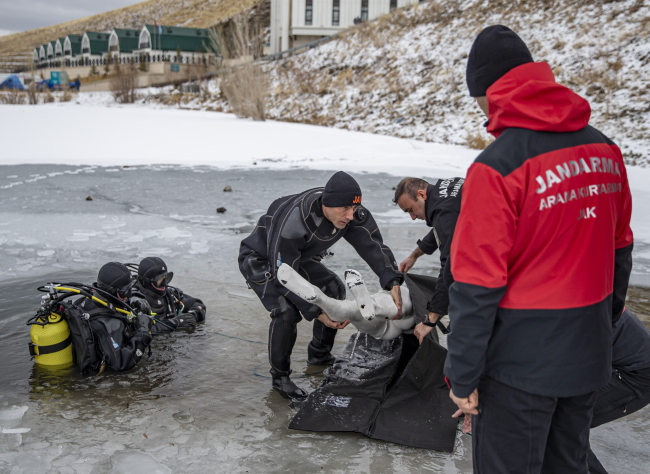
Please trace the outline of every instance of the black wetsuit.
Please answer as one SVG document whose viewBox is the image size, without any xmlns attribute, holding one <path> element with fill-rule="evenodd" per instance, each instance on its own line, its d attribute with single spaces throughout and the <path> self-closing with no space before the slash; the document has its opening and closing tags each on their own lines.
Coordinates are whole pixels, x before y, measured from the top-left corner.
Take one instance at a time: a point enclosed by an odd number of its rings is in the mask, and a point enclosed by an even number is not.
<svg viewBox="0 0 650 474">
<path fill-rule="evenodd" d="M 434 294 L 427 306 L 428 311 L 443 315 L 448 314 L 449 298 L 449 288 L 453 282 L 449 257 L 453 237 L 461 206 L 462 186 L 464 182 L 464 178 L 448 178 L 429 185 L 427 189 L 427 199 L 425 203 L 425 220 L 427 225 L 433 229 L 422 239 L 417 242 L 418 247 L 426 254 L 431 255 L 436 249 L 440 249 L 440 270 Z"/>
<path fill-rule="evenodd" d="M 628 415 L 650 404 L 650 331 L 626 308 L 613 330 L 612 376 L 608 384 L 598 391 L 591 426 L 593 428 Z M 607 474 L 607 472 L 590 449 L 588 457 L 589 470 L 590 474 Z"/>
<path fill-rule="evenodd" d="M 368 210 L 359 205 L 352 221 L 343 229 L 337 229 L 323 214 L 321 199 L 323 188 L 316 188 L 299 194 L 282 197 L 273 202 L 265 215 L 260 218 L 254 231 L 242 241 L 239 256 L 239 267 L 248 284 L 256 293 L 272 318 L 269 331 L 269 356 L 273 375 L 282 376 L 290 374 L 290 355 L 296 339 L 296 325 L 301 319 L 301 315 L 310 321 L 318 317 L 321 312 L 320 308 L 305 301 L 285 288 L 276 278 L 277 270 L 282 262 L 290 265 L 311 283 L 317 286 L 328 296 L 339 299 L 345 299 L 345 286 L 338 276 L 320 263 L 322 257 L 341 237 L 349 242 L 379 277 L 381 287 L 388 289 L 394 279 L 401 284 L 403 279 L 391 250 L 385 245 L 374 219 Z M 313 339 L 309 346 L 310 356 L 319 357 L 328 355 L 333 345 L 336 332 L 316 319 L 313 326 Z"/>
<path fill-rule="evenodd" d="M 185 314 L 191 311 L 195 314 L 197 324 L 198 323 L 204 322 L 207 310 L 205 304 L 199 299 L 185 294 L 179 289 L 171 286 L 167 286 L 164 292 L 158 292 L 148 289 L 139 280 L 135 287 L 139 293 L 141 293 L 150 305 L 152 313 L 155 313 L 155 318 L 151 330 L 153 336 L 174 331 L 176 325 L 166 324 L 166 320 L 174 317 L 180 314 Z"/>
</svg>

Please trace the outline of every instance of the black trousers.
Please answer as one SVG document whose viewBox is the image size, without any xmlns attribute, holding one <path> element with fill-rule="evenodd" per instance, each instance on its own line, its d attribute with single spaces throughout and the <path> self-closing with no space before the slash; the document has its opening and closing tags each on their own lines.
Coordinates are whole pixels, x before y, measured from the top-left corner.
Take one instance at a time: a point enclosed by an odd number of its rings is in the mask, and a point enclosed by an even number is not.
<svg viewBox="0 0 650 474">
<path fill-rule="evenodd" d="M 648 383 L 650 379 L 650 369 L 646 368 L 638 371 L 621 371 L 614 369 L 609 383 L 597 392 L 598 397 L 596 403 L 591 427 L 594 428 L 601 425 L 624 417 L 641 409 L 650 404 L 650 387 Z M 607 474 L 607 472 L 590 448 L 588 455 L 589 474 Z"/>
<path fill-rule="evenodd" d="M 275 376 L 284 376 L 291 374 L 291 361 L 290 357 L 297 337 L 297 324 L 301 321 L 302 317 L 297 307 L 277 290 L 274 279 L 270 278 L 267 284 L 264 276 L 268 263 L 258 254 L 253 252 L 242 262 L 240 269 L 251 289 L 253 289 L 265 307 L 270 313 L 271 319 L 269 330 L 269 342 L 268 349 L 271 368 L 270 372 Z M 325 267 L 317 258 L 301 263 L 299 270 L 300 275 L 312 284 L 318 287 L 328 296 L 342 300 L 346 298 L 345 286 L 338 276 Z M 326 326 L 320 321 L 316 319 L 313 323 L 313 338 L 308 347 L 309 355 L 316 358 L 326 357 L 333 347 L 337 331 Z"/>
<path fill-rule="evenodd" d="M 587 456 L 589 449 L 589 432 L 593 409 L 596 399 L 596 392 L 574 397 L 562 398 L 535 395 L 509 386 L 483 375 L 479 385 L 479 414 L 472 416 L 474 474 L 588 474 Z"/>
</svg>

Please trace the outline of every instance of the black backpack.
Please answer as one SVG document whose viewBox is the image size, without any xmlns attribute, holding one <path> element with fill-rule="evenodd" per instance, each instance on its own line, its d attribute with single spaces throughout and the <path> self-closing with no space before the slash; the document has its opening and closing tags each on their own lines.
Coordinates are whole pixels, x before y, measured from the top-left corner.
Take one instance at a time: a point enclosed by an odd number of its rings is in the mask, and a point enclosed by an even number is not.
<svg viewBox="0 0 650 474">
<path fill-rule="evenodd" d="M 87 309 L 80 306 L 84 299 L 73 302 L 62 302 L 63 312 L 65 318 L 68 323 L 72 339 L 73 351 L 73 360 L 79 367 L 82 374 L 86 374 L 97 371 L 101 372 L 106 365 L 116 372 L 122 372 L 130 370 L 138 363 L 151 343 L 152 338 L 150 334 L 137 330 L 126 318 L 106 308 L 99 308 Z"/>
</svg>

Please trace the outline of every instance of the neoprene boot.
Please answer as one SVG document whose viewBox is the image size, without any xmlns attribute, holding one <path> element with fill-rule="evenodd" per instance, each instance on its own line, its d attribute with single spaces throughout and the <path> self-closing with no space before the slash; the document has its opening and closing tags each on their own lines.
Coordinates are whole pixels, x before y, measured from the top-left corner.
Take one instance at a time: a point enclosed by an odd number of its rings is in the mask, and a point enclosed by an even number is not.
<svg viewBox="0 0 650 474">
<path fill-rule="evenodd" d="M 272 369 L 271 371 L 272 377 L 272 385 L 274 389 L 278 391 L 281 396 L 287 399 L 294 400 L 304 400 L 309 395 L 304 390 L 299 387 L 290 379 L 289 375 L 281 375 L 276 371 Z"/>
<path fill-rule="evenodd" d="M 333 365 L 336 359 L 330 352 L 333 346 L 337 330 L 328 327 L 319 320 L 315 320 L 313 324 L 313 338 L 308 347 L 308 364 L 315 365 Z"/>
</svg>

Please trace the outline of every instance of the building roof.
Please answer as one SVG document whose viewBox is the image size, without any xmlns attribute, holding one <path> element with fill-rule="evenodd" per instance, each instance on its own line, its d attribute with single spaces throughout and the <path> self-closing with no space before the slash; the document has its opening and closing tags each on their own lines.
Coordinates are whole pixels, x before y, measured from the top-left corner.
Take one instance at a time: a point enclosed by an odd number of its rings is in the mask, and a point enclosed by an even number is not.
<svg viewBox="0 0 650 474">
<path fill-rule="evenodd" d="M 114 28 L 113 31 L 117 35 L 118 39 L 119 49 L 120 52 L 130 53 L 134 50 L 139 48 L 139 42 L 140 30 L 132 29 L 128 29 Z"/>
<path fill-rule="evenodd" d="M 151 36 L 152 49 L 160 49 L 166 51 L 175 51 L 179 49 L 185 52 L 205 52 L 209 51 L 210 40 L 208 30 L 204 28 L 190 28 L 161 25 L 162 35 L 158 34 L 159 29 L 152 25 L 145 24 L 145 27 Z"/>
<path fill-rule="evenodd" d="M 99 55 L 108 51 L 108 41 L 111 33 L 99 32 L 92 32 L 88 31 L 84 34 L 88 36 L 90 44 L 90 54 L 95 55 Z"/>
<path fill-rule="evenodd" d="M 69 39 L 71 47 L 71 56 L 75 56 L 81 53 L 81 47 L 82 35 L 68 35 L 67 38 Z"/>
</svg>

